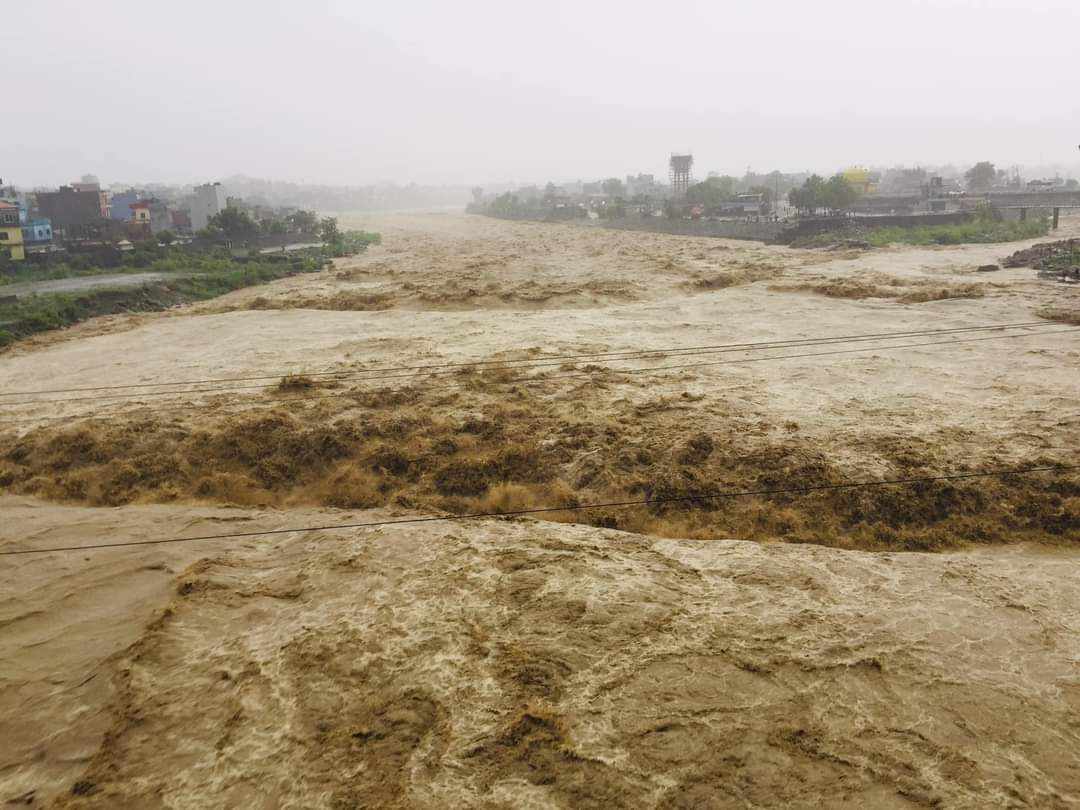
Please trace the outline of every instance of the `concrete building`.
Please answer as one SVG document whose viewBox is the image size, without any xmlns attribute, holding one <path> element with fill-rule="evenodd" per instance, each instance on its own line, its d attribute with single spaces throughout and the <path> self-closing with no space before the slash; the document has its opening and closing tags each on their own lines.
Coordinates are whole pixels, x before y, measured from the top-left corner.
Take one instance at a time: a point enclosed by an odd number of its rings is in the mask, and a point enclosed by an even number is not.
<svg viewBox="0 0 1080 810">
<path fill-rule="evenodd" d="M 172 222 L 167 206 L 164 202 L 155 198 L 136 201 L 130 206 L 133 214 L 132 224 L 137 231 L 148 237 L 171 228 Z"/>
<path fill-rule="evenodd" d="M 226 195 L 223 186 L 219 183 L 196 186 L 194 190 L 194 197 L 191 207 L 191 227 L 196 232 L 205 228 L 211 218 L 226 208 Z"/>
<path fill-rule="evenodd" d="M 51 222 L 47 219 L 31 219 L 22 226 L 23 243 L 26 251 L 31 252 L 48 248 L 52 245 L 53 237 Z"/>
<path fill-rule="evenodd" d="M 37 207 L 40 217 L 49 219 L 54 230 L 69 238 L 79 238 L 81 233 L 87 229 L 100 223 L 105 218 L 102 213 L 102 192 L 90 189 L 77 190 L 70 186 L 62 186 L 57 192 L 38 192 L 37 197 Z"/>
<path fill-rule="evenodd" d="M 919 195 L 928 181 L 928 174 L 926 170 L 920 167 L 911 168 L 897 167 L 885 171 L 878 192 L 887 195 Z"/>
<path fill-rule="evenodd" d="M 726 215 L 742 216 L 761 215 L 764 211 L 766 206 L 764 194 L 758 193 L 737 194 L 733 200 L 722 202 L 719 207 L 719 213 Z"/>
<path fill-rule="evenodd" d="M 187 211 L 174 210 L 170 210 L 170 213 L 173 231 L 179 234 L 188 234 L 192 233 L 192 224 L 190 215 Z"/>
<path fill-rule="evenodd" d="M 20 221 L 20 209 L 16 204 L 5 201 L 0 201 L 0 253 L 16 261 L 25 260 L 25 252 L 23 238 L 23 233 Z"/>
<path fill-rule="evenodd" d="M 632 198 L 638 195 L 653 196 L 659 196 L 660 190 L 653 174 L 648 174 L 640 173 L 635 176 L 627 174 L 625 182 L 626 190 L 626 197 Z"/>
<path fill-rule="evenodd" d="M 863 167 L 855 166 L 844 170 L 841 175 L 847 182 L 862 195 L 877 193 L 880 182 L 880 176 Z"/>
<path fill-rule="evenodd" d="M 100 217 L 104 219 L 109 217 L 109 196 L 106 191 L 102 190 L 96 177 L 92 175 L 84 175 L 81 181 L 72 183 L 71 186 L 75 191 L 86 194 L 95 193 L 98 197 L 98 201 Z"/>
<path fill-rule="evenodd" d="M 130 189 L 127 191 L 111 195 L 109 206 L 109 215 L 111 219 L 119 221 L 131 221 L 133 217 L 131 205 L 139 201 L 140 195 L 137 191 Z"/>
</svg>

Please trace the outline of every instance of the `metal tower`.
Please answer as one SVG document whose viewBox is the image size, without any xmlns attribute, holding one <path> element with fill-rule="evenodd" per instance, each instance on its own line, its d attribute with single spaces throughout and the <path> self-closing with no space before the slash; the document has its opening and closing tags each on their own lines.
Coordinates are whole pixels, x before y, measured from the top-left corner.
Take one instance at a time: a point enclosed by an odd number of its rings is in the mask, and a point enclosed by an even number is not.
<svg viewBox="0 0 1080 810">
<path fill-rule="evenodd" d="M 669 162 L 669 175 L 673 196 L 677 198 L 685 195 L 692 181 L 691 172 L 694 157 L 690 154 L 678 154 L 672 153 Z"/>
</svg>

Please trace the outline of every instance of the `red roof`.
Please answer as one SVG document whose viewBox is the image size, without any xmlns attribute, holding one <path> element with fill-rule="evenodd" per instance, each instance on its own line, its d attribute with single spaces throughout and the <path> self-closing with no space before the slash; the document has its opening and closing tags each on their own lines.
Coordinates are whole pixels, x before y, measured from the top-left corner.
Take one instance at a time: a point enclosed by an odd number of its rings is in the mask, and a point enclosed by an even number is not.
<svg viewBox="0 0 1080 810">
<path fill-rule="evenodd" d="M 14 204 L 6 201 L 0 200 L 0 208 L 16 208 L 18 207 Z"/>
<path fill-rule="evenodd" d="M 134 202 L 129 205 L 130 208 L 137 208 L 150 207 L 151 202 L 148 200 L 141 200 Z"/>
</svg>

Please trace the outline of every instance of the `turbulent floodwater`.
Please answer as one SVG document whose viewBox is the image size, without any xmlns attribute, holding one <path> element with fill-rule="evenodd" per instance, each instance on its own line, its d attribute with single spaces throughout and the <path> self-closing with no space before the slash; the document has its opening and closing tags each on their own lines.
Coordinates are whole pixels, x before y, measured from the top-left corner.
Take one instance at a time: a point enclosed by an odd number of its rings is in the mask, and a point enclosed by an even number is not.
<svg viewBox="0 0 1080 810">
<path fill-rule="evenodd" d="M 0 799 L 32 806 L 113 807 L 1068 807 L 1080 802 L 1080 579 L 1075 564 L 1080 481 L 1064 474 L 841 495 L 743 499 L 721 506 L 562 514 L 594 525 L 499 519 L 5 558 L 0 571 Z M 836 357 L 773 349 L 686 358 L 685 347 L 1031 322 L 1045 306 L 1076 307 L 1075 291 L 1037 282 L 1029 270 L 975 273 L 1016 245 L 836 253 L 446 215 L 409 215 L 355 223 L 384 232 L 384 245 L 320 275 L 299 277 L 161 314 L 113 316 L 31 340 L 0 356 L 0 388 L 25 393 L 2 429 L 0 550 L 41 548 L 690 493 L 1070 461 L 1080 443 L 1080 353 L 1074 336 L 1050 321 L 1023 338 L 908 347 L 880 339 Z M 481 372 L 369 383 L 371 370 L 496 360 Z M 75 392 L 60 389 L 235 378 L 245 381 Z M 564 359 L 574 355 L 647 350 L 660 353 L 644 360 Z M 519 381 L 521 361 L 544 362 Z M 722 365 L 648 369 L 723 359 Z"/>
</svg>

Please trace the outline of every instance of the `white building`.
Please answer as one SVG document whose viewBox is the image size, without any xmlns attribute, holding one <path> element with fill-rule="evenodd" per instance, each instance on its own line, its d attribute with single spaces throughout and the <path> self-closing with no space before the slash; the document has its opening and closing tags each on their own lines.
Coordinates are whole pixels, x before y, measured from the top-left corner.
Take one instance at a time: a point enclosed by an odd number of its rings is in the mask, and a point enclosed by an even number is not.
<svg viewBox="0 0 1080 810">
<path fill-rule="evenodd" d="M 226 208 L 226 195 L 223 187 L 220 183 L 197 185 L 194 190 L 194 198 L 191 205 L 191 228 L 196 232 L 205 228 L 211 218 Z"/>
</svg>

